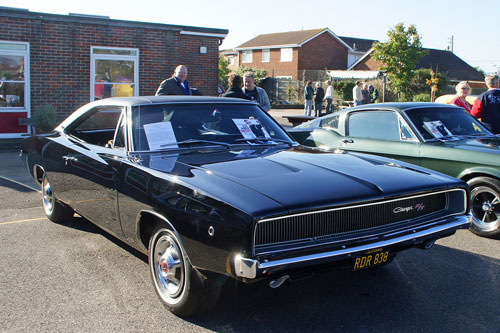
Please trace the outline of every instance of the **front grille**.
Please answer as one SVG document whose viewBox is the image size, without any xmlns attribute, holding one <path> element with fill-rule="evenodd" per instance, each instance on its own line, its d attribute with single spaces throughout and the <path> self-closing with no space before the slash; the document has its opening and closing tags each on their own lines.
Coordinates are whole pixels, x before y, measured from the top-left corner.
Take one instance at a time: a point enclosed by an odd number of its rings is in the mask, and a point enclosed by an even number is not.
<svg viewBox="0 0 500 333">
<path fill-rule="evenodd" d="M 409 224 L 413 224 L 430 215 L 444 215 L 448 213 L 448 192 L 439 192 L 368 204 L 359 204 L 352 206 L 337 208 L 262 220 L 257 223 L 255 234 L 255 246 L 256 250 L 264 247 L 297 242 L 315 240 L 330 240 L 360 237 L 366 234 L 375 234 L 379 231 L 395 230 Z"/>
</svg>

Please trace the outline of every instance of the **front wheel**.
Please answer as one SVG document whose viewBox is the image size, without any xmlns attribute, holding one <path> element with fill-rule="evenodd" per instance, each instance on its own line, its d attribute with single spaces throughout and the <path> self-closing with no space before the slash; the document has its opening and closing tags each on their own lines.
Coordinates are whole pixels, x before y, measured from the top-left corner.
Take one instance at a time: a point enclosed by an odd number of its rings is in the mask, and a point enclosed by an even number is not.
<svg viewBox="0 0 500 333">
<path fill-rule="evenodd" d="M 165 228 L 159 228 L 150 239 L 148 256 L 151 276 L 157 294 L 162 302 L 170 311 L 179 316 L 189 316 L 210 310 L 216 303 L 220 293 L 220 287 L 215 280 L 209 279 L 203 276 L 191 266 L 177 235 L 169 229 Z"/>
<path fill-rule="evenodd" d="M 468 183 L 471 188 L 471 209 L 473 217 L 473 222 L 470 228 L 471 231 L 480 236 L 493 237 L 500 235 L 500 182 L 496 179 L 488 177 L 477 177 L 468 181 Z"/>
<path fill-rule="evenodd" d="M 45 213 L 48 219 L 54 222 L 59 223 L 64 221 L 73 217 L 74 213 L 72 209 L 61 202 L 57 200 L 50 183 L 46 175 L 44 175 L 41 186 L 42 194 L 42 202 Z"/>
</svg>

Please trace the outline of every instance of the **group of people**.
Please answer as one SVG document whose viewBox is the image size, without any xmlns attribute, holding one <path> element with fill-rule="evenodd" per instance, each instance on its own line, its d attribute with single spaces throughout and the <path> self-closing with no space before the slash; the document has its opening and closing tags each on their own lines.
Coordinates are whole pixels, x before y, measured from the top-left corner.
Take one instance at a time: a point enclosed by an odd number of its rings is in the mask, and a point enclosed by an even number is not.
<svg viewBox="0 0 500 333">
<path fill-rule="evenodd" d="M 500 133 L 500 79 L 498 75 L 494 74 L 485 76 L 485 82 L 488 88 L 488 90 L 479 95 L 472 106 L 466 99 L 470 92 L 471 88 L 467 81 L 462 81 L 455 86 L 457 94 L 449 103 L 462 107 L 473 116 L 481 120 L 484 125 L 494 133 L 496 134 Z"/>
<path fill-rule="evenodd" d="M 353 100 L 354 106 L 359 106 L 359 105 L 375 103 L 378 98 L 379 94 L 377 89 L 373 85 L 366 83 L 364 83 L 358 80 L 355 84 L 353 91 Z"/>
<path fill-rule="evenodd" d="M 326 114 L 331 113 L 332 111 L 333 87 L 330 81 L 326 81 L 327 88 L 326 92 L 321 86 L 320 82 L 316 82 L 315 88 L 312 87 L 312 81 L 308 80 L 304 89 L 304 98 L 305 102 L 304 109 L 304 114 L 307 116 L 311 116 L 313 109 L 314 111 L 314 116 L 317 117 L 321 116 L 323 101 L 326 101 Z"/>
<path fill-rule="evenodd" d="M 265 90 L 255 85 L 255 78 L 253 72 L 246 72 L 243 77 L 235 74 L 230 74 L 228 81 L 230 87 L 225 93 L 220 96 L 224 97 L 241 98 L 254 101 L 260 105 L 267 113 L 271 108 L 269 99 Z M 189 87 L 187 79 L 188 73 L 186 65 L 179 65 L 176 68 L 172 77 L 163 81 L 158 88 L 156 92 L 156 96 L 163 95 L 201 95 L 199 90 Z"/>
</svg>

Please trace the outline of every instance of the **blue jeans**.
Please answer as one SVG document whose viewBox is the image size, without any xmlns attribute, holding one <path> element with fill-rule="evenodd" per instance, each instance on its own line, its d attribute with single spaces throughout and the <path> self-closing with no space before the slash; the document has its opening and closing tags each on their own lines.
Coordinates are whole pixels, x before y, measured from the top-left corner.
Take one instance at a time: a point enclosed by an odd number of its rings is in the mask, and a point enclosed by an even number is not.
<svg viewBox="0 0 500 333">
<path fill-rule="evenodd" d="M 354 101 L 354 106 L 358 106 L 363 104 L 362 103 L 361 101 Z"/>
<path fill-rule="evenodd" d="M 306 98 L 305 102 L 304 113 L 307 116 L 311 116 L 312 108 L 312 100 L 307 100 Z"/>
</svg>

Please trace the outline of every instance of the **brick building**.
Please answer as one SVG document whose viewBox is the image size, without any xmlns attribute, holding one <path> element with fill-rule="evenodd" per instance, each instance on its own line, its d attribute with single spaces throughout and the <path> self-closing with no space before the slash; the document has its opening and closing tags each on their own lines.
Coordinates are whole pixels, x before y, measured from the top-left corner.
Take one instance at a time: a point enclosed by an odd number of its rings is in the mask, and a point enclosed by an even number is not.
<svg viewBox="0 0 500 333">
<path fill-rule="evenodd" d="M 230 68 L 235 69 L 240 66 L 244 66 L 267 70 L 269 76 L 279 78 L 286 78 L 302 80 L 304 71 L 322 71 L 326 69 L 345 69 L 360 58 L 371 46 L 374 40 L 340 37 L 327 28 L 318 29 L 266 34 L 259 35 L 232 50 L 222 50 L 220 54 L 230 62 Z"/>
<path fill-rule="evenodd" d="M 0 138 L 15 138 L 29 132 L 29 127 L 19 125 L 18 118 L 31 118 L 38 108 L 48 105 L 54 106 L 59 118 L 63 118 L 82 105 L 90 101 L 111 96 L 126 96 L 153 95 L 162 80 L 171 76 L 177 64 L 184 64 L 188 66 L 190 86 L 198 88 L 204 95 L 216 95 L 218 79 L 218 49 L 229 30 L 118 20 L 107 17 L 75 14 L 61 15 L 31 12 L 23 9 L 0 7 Z"/>
</svg>

